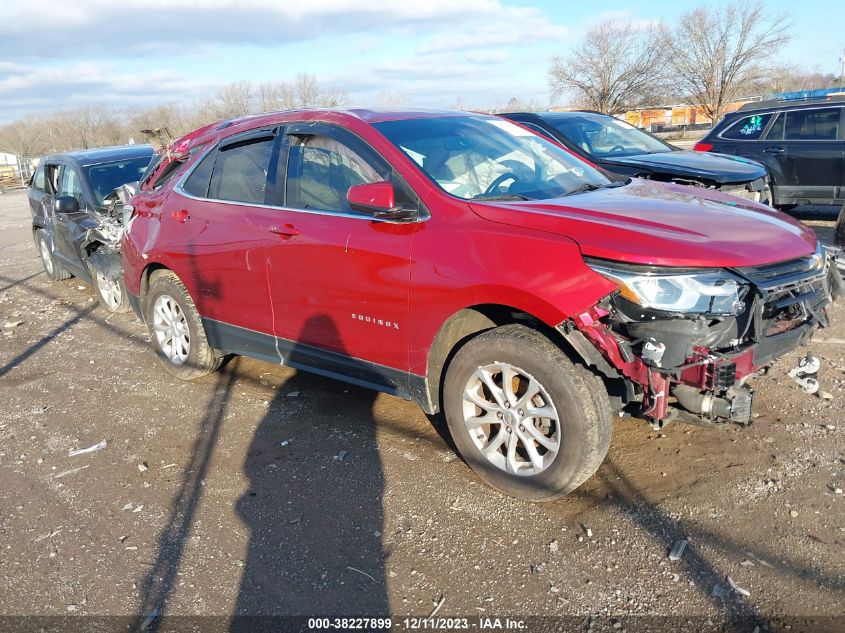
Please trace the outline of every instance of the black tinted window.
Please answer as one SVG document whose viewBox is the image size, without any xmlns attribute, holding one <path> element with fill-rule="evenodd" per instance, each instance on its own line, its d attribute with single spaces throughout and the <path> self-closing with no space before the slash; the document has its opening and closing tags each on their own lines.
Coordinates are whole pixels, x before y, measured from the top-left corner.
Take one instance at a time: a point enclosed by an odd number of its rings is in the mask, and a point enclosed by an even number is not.
<svg viewBox="0 0 845 633">
<path fill-rule="evenodd" d="M 219 151 L 210 182 L 208 197 L 215 199 L 252 203 L 264 203 L 267 177 L 274 141 L 272 137 L 246 141 L 225 147 Z"/>
<path fill-rule="evenodd" d="M 786 111 L 785 140 L 836 140 L 839 136 L 840 108 L 829 108 L 827 109 Z"/>
<path fill-rule="evenodd" d="M 779 114 L 774 122 L 769 129 L 766 135 L 766 140 L 783 140 L 785 113 Z"/>
<path fill-rule="evenodd" d="M 771 112 L 764 114 L 760 114 L 752 115 L 741 118 L 722 134 L 722 138 L 741 140 L 756 140 L 760 138 L 769 121 L 773 115 Z"/>
<path fill-rule="evenodd" d="M 182 187 L 185 192 L 196 197 L 207 197 L 208 191 L 211 173 L 214 167 L 217 151 L 212 151 L 202 159 L 184 183 Z"/>
</svg>

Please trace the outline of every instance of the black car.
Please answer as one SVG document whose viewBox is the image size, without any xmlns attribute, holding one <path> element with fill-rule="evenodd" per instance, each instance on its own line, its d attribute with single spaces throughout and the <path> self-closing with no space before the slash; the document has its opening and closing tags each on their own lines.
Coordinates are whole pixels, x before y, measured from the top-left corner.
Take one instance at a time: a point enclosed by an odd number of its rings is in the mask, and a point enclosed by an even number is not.
<svg viewBox="0 0 845 633">
<path fill-rule="evenodd" d="M 721 156 L 678 149 L 642 130 L 614 117 L 591 111 L 570 111 L 572 112 L 506 113 L 501 115 L 559 143 L 607 171 L 620 176 L 637 177 L 717 189 L 771 205 L 771 195 L 765 168 L 757 162 L 733 156 Z"/>
<path fill-rule="evenodd" d="M 726 115 L 694 148 L 704 152 L 717 152 L 758 160 L 766 166 L 771 176 L 775 203 L 779 208 L 805 204 L 843 205 L 845 199 L 845 97 L 797 101 L 771 101 L 750 103 Z"/>
<path fill-rule="evenodd" d="M 152 159 L 153 151 L 150 145 L 133 145 L 64 153 L 49 156 L 42 160 L 30 182 L 29 198 L 34 240 L 39 250 L 45 270 L 53 280 L 66 279 L 73 275 L 93 284 L 102 305 L 114 313 L 129 310 L 123 279 L 119 248 L 123 227 L 123 207 L 119 187 L 139 180 Z"/>
</svg>

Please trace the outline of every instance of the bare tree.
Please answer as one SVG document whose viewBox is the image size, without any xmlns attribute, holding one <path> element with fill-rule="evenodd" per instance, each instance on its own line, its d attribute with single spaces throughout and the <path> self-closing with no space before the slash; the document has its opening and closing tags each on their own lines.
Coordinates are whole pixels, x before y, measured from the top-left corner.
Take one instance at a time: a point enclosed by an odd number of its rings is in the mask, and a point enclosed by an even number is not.
<svg viewBox="0 0 845 633">
<path fill-rule="evenodd" d="M 409 100 L 407 95 L 401 92 L 393 92 L 385 90 L 381 90 L 376 97 L 376 104 L 383 106 L 403 106 L 408 105 Z"/>
<path fill-rule="evenodd" d="M 566 59 L 554 58 L 549 73 L 549 83 L 553 98 L 566 95 L 591 108 L 607 114 L 615 114 L 660 98 L 666 87 L 666 55 L 668 47 L 668 39 L 665 27 L 660 24 L 643 27 L 634 23 L 609 20 L 600 23 L 588 30 L 583 40 Z"/>
<path fill-rule="evenodd" d="M 46 131 L 39 120 L 27 118 L 5 126 L 0 127 L 0 152 L 9 153 L 19 156 L 26 157 L 37 156 L 46 149 Z"/>
<path fill-rule="evenodd" d="M 788 34 L 789 23 L 786 14 L 767 14 L 759 2 L 746 4 L 730 4 L 719 10 L 702 6 L 682 15 L 672 37 L 670 61 L 678 84 L 689 104 L 701 108 L 712 121 L 718 121 L 729 103 L 758 88 L 767 73 L 766 64 L 790 38 Z"/>
</svg>

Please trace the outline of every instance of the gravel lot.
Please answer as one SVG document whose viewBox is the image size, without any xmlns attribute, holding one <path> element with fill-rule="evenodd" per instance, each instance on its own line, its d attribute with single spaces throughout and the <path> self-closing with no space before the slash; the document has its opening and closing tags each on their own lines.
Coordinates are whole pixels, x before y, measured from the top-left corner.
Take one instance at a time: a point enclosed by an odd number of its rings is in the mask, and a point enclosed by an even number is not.
<svg viewBox="0 0 845 633">
<path fill-rule="evenodd" d="M 58 616 L 130 616 L 142 621 L 150 614 L 218 616 L 292 614 L 427 615 L 442 602 L 437 616 L 573 616 L 557 623 L 564 630 L 636 630 L 663 625 L 683 630 L 845 630 L 845 308 L 842 302 L 830 309 L 834 325 L 818 334 L 810 350 L 823 361 L 819 376 L 824 397 L 805 395 L 787 374 L 804 352 L 791 353 L 757 381 L 756 418 L 751 428 L 707 429 L 676 424 L 656 433 L 642 420 L 618 420 L 608 458 L 593 479 L 566 499 L 538 506 L 507 498 L 481 484 L 442 438 L 440 420 L 429 420 L 413 403 L 244 358 L 232 360 L 222 372 L 192 383 L 179 383 L 157 366 L 145 329 L 131 314 L 110 316 L 97 306 L 92 289 L 75 279 L 52 284 L 44 274 L 31 238 L 25 192 L 0 194 L 0 487 L 3 499 L 0 614 Z M 672 543 L 686 537 L 690 544 L 679 562 L 667 560 Z M 104 441 L 105 449 L 72 458 L 67 451 Z M 813 222 L 827 236 L 831 221 Z M 750 595 L 731 589 L 729 578 Z"/>
</svg>

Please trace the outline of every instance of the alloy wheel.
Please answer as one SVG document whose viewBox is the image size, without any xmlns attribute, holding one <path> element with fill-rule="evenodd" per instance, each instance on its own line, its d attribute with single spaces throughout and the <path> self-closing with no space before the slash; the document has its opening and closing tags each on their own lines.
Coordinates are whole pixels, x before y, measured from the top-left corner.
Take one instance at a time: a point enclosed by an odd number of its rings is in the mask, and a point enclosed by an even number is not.
<svg viewBox="0 0 845 633">
<path fill-rule="evenodd" d="M 177 302 L 170 295 L 164 294 L 156 298 L 153 307 L 153 323 L 154 335 L 160 349 L 169 360 L 175 364 L 180 365 L 186 363 L 190 350 L 190 334 L 185 314 Z"/>
<path fill-rule="evenodd" d="M 120 285 L 118 280 L 113 278 L 107 277 L 103 272 L 95 272 L 95 281 L 100 293 L 108 308 L 112 311 L 116 310 L 121 306 L 122 295 Z"/>
<path fill-rule="evenodd" d="M 483 456 L 498 468 L 510 474 L 522 476 L 535 475 L 547 470 L 561 449 L 561 437 L 558 413 L 544 386 L 534 377 L 520 368 L 504 362 L 496 362 L 478 368 L 467 381 L 463 396 L 463 412 L 466 429 L 470 437 Z"/>
</svg>

